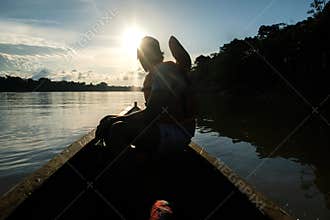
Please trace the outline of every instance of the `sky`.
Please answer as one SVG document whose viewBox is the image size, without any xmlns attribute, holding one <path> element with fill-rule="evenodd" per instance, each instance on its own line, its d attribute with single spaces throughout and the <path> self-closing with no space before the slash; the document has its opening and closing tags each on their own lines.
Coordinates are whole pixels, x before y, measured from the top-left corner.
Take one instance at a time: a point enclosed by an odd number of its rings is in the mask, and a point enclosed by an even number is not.
<svg viewBox="0 0 330 220">
<path fill-rule="evenodd" d="M 218 51 L 221 46 L 235 38 L 242 38 L 256 35 L 259 26 L 283 22 L 289 24 L 293 24 L 306 18 L 311 0 L 205 0 L 201 1 L 193 0 L 139 0 L 27 0 L 0 0 L 0 75 L 12 75 L 37 78 L 46 77 L 56 80 L 70 80 L 97 83 L 103 81 L 113 85 L 133 85 L 140 86 L 145 75 L 136 59 L 136 48 L 141 38 L 145 35 L 153 36 L 159 40 L 166 60 L 172 60 L 168 47 L 168 40 L 171 35 L 176 36 L 188 51 L 193 59 L 202 54 L 206 55 Z"/>
</svg>

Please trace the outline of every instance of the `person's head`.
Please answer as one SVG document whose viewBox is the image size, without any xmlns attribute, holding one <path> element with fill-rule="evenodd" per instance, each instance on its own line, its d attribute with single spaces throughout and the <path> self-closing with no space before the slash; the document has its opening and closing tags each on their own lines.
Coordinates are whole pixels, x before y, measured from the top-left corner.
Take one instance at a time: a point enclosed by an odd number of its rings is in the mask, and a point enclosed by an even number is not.
<svg viewBox="0 0 330 220">
<path fill-rule="evenodd" d="M 163 61 L 163 53 L 160 49 L 159 41 L 152 37 L 148 36 L 147 36 L 142 39 L 140 46 L 137 50 L 137 56 L 143 67 L 145 71 L 150 71 L 154 66 Z"/>
</svg>

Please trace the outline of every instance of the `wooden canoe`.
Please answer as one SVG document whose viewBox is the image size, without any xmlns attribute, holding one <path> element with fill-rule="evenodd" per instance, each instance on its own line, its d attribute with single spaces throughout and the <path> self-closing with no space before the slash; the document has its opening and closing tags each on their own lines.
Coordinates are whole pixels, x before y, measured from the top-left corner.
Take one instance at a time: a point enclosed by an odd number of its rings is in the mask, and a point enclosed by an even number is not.
<svg viewBox="0 0 330 220">
<path fill-rule="evenodd" d="M 241 178 L 222 162 L 209 154 L 201 147 L 194 143 L 184 147 L 184 151 L 168 158 L 156 160 L 141 156 L 136 149 L 130 148 L 119 155 L 112 155 L 111 150 L 104 147 L 96 147 L 93 141 L 95 129 L 71 145 L 41 168 L 14 187 L 0 199 L 0 219 L 123 219 L 130 219 L 147 220 L 152 204 L 157 200 L 163 199 L 168 201 L 172 204 L 176 219 L 256 219 L 293 219 L 288 214 Z M 123 114 L 137 110 L 136 106 L 121 113 Z"/>
</svg>

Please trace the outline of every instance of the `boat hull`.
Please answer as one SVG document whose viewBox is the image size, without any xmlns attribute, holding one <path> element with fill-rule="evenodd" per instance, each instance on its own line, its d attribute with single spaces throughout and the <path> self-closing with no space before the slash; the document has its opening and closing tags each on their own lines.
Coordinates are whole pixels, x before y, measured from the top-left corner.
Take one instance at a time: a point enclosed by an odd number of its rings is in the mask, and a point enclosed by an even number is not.
<svg viewBox="0 0 330 220">
<path fill-rule="evenodd" d="M 210 155 L 200 147 L 193 143 L 184 147 L 180 153 L 162 157 L 151 157 L 131 147 L 126 148 L 119 154 L 114 155 L 110 148 L 102 147 L 96 147 L 93 141 L 94 130 L 87 135 L 73 144 L 45 166 L 25 180 L 10 192 L 5 195 L 0 202 L 1 218 L 16 219 L 139 219 L 148 219 L 150 209 L 156 200 L 167 200 L 172 204 L 176 219 L 236 219 L 242 218 L 253 219 L 290 219 L 291 217 L 231 171 L 226 165 Z M 231 179 L 234 174 L 236 179 Z M 256 196 L 259 201 L 255 202 Z"/>
</svg>

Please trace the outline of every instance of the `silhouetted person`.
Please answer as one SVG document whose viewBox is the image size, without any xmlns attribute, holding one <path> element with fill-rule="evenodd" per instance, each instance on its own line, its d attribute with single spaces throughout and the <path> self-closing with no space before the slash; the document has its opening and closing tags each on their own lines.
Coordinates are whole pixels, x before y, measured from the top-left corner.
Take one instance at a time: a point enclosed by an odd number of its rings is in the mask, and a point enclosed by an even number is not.
<svg viewBox="0 0 330 220">
<path fill-rule="evenodd" d="M 195 130 L 195 123 L 190 92 L 189 87 L 189 81 L 186 74 L 188 64 L 190 60 L 189 56 L 186 52 L 173 36 L 170 40 L 170 47 L 174 49 L 174 56 L 188 56 L 177 59 L 181 62 L 163 62 L 163 54 L 160 49 L 159 42 L 155 39 L 151 37 L 144 37 L 138 50 L 137 56 L 147 74 L 143 84 L 143 90 L 146 103 L 146 109 L 123 116 L 113 116 L 103 119 L 98 127 L 97 136 L 104 138 L 105 143 L 116 152 L 119 152 L 130 144 L 136 145 L 139 148 L 152 151 L 168 151 L 177 150 L 183 147 L 190 142 Z M 178 43 L 173 45 L 171 46 L 171 42 Z"/>
</svg>

